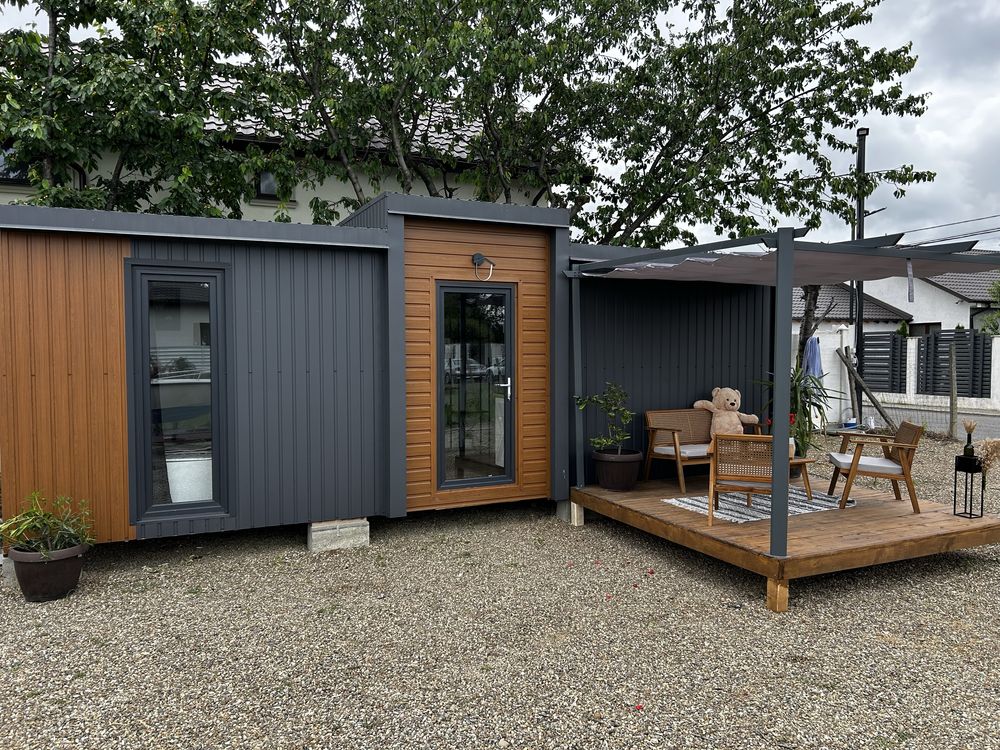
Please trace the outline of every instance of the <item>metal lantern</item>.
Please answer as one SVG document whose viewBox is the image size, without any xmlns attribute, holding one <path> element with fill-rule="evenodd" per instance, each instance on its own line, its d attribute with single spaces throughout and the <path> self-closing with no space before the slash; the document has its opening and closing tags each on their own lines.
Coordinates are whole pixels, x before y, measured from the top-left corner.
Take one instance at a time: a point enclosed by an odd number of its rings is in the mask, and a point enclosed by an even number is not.
<svg viewBox="0 0 1000 750">
<path fill-rule="evenodd" d="M 984 514 L 984 502 L 986 479 L 981 458 L 975 455 L 957 455 L 955 459 L 955 472 L 953 496 L 953 513 L 958 516 L 969 518 L 982 518 Z M 962 497 L 963 503 L 960 511 L 958 504 L 958 483 L 960 473 L 963 478 L 963 492 Z M 975 480 L 977 473 L 980 479 L 979 483 L 978 514 L 975 510 L 976 500 L 975 496 L 976 484 Z"/>
</svg>

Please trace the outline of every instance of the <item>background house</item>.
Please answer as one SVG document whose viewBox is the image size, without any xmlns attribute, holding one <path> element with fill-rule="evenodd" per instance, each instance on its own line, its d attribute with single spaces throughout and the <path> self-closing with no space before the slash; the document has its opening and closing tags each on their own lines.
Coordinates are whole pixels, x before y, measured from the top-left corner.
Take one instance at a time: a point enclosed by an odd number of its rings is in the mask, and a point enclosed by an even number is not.
<svg viewBox="0 0 1000 750">
<path fill-rule="evenodd" d="M 837 348 L 845 346 L 854 347 L 855 337 L 853 290 L 846 284 L 822 286 L 817 305 L 817 315 L 823 318 L 815 334 L 820 340 L 820 349 L 826 387 L 835 394 L 826 415 L 827 422 L 840 422 L 846 416 L 850 416 L 850 399 L 846 369 L 835 353 Z M 864 306 L 865 332 L 884 332 L 896 330 L 902 322 L 912 320 L 912 316 L 906 312 L 866 292 Z M 801 289 L 796 289 L 793 295 L 793 352 L 797 351 L 799 328 L 804 309 Z"/>
<path fill-rule="evenodd" d="M 990 294 L 991 285 L 1000 280 L 1000 272 L 988 271 L 975 274 L 946 274 L 924 280 L 913 279 L 913 303 L 908 300 L 908 284 L 905 276 L 865 282 L 866 292 L 896 308 L 905 311 L 913 317 L 908 332 L 914 336 L 961 327 L 975 329 L 981 328 L 989 312 L 997 309 Z"/>
</svg>

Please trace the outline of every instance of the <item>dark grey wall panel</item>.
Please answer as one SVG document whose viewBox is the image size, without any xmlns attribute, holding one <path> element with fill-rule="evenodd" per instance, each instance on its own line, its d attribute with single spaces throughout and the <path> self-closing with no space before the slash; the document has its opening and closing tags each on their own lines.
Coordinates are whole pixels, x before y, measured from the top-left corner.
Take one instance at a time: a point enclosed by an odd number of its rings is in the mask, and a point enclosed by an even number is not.
<svg viewBox="0 0 1000 750">
<path fill-rule="evenodd" d="M 366 204 L 339 223 L 341 227 L 372 228 L 386 230 L 388 226 L 388 217 L 386 197 L 384 194 Z"/>
<path fill-rule="evenodd" d="M 230 307 L 227 311 L 230 336 L 228 461 L 230 518 L 159 521 L 136 528 L 140 538 L 391 514 L 386 476 L 387 378 L 386 256 L 384 251 L 139 239 L 134 246 L 134 257 L 170 261 L 227 263 Z"/>
<path fill-rule="evenodd" d="M 583 357 L 585 394 L 600 392 L 608 380 L 621 384 L 630 395 L 630 408 L 638 414 L 632 426 L 633 439 L 629 446 L 646 449 L 643 412 L 648 409 L 690 407 L 696 399 L 709 398 L 713 386 L 733 386 L 743 393 L 743 411 L 761 416 L 768 399 L 767 389 L 757 381 L 771 380 L 771 290 L 766 287 L 704 283 L 586 279 L 582 280 L 582 309 Z M 590 407 L 584 421 L 587 439 L 604 428 L 603 415 Z M 587 462 L 587 480 L 593 481 L 591 461 Z"/>
</svg>

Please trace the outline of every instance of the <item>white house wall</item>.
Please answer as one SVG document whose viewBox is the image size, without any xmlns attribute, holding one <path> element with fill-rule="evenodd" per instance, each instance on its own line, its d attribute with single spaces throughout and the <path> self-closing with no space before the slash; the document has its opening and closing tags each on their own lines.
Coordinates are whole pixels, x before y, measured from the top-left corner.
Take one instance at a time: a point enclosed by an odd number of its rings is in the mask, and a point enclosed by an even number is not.
<svg viewBox="0 0 1000 750">
<path fill-rule="evenodd" d="M 968 329 L 970 323 L 970 313 L 973 305 L 940 288 L 920 279 L 914 279 L 914 302 L 908 302 L 908 283 L 904 276 L 864 282 L 864 292 L 912 315 L 912 324 L 931 323 L 939 323 L 944 331 L 952 329 L 959 325 Z"/>
<path fill-rule="evenodd" d="M 842 321 L 822 323 L 816 333 L 820 340 L 821 361 L 824 374 L 824 384 L 832 396 L 825 416 L 828 423 L 835 424 L 842 422 L 851 414 L 851 401 L 848 386 L 848 378 L 846 369 L 836 353 L 837 348 L 843 345 L 854 349 L 855 333 L 855 325 L 849 325 L 842 335 L 837 329 L 842 325 Z M 878 332 L 895 331 L 899 324 L 888 322 L 867 322 L 864 328 L 865 332 Z M 792 333 L 793 347 L 793 360 L 797 353 L 799 327 L 797 320 L 793 325 Z"/>
<path fill-rule="evenodd" d="M 293 192 L 293 198 L 284 208 L 293 223 L 313 224 L 310 202 L 314 197 L 333 203 L 344 198 L 355 199 L 355 193 L 349 184 L 332 177 L 321 185 L 308 189 L 300 185 Z M 276 213 L 282 206 L 278 201 L 265 199 L 254 199 L 242 203 L 243 220 L 273 221 Z M 375 197 L 381 192 L 402 192 L 402 188 L 395 176 L 387 175 L 380 180 L 377 187 L 368 178 L 362 177 L 361 181 L 368 197 Z M 30 197 L 32 190 L 23 186 L 0 185 L 0 203 L 14 203 Z M 449 186 L 457 188 L 452 198 L 472 201 L 475 197 L 475 188 L 472 184 L 463 183 L 460 176 L 450 175 Z M 524 205 L 529 204 L 533 194 L 532 190 L 516 189 L 512 191 L 512 202 Z M 99 160 L 97 173 L 107 175 L 112 172 L 114 164 L 113 156 L 109 155 Z M 417 180 L 414 184 L 413 195 L 428 195 L 422 181 Z M 340 207 L 341 219 L 350 214 L 352 210 Z M 159 193 L 153 197 L 160 198 L 165 194 Z"/>
</svg>

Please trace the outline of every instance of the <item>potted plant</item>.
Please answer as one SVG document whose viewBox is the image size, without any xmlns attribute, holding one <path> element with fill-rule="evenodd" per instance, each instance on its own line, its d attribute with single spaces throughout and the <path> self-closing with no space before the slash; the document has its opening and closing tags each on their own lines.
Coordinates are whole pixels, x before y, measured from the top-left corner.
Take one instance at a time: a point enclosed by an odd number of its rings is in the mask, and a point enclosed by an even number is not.
<svg viewBox="0 0 1000 750">
<path fill-rule="evenodd" d="M 0 524 L 0 536 L 5 544 L 10 546 L 9 553 L 21 591 L 27 601 L 46 601 L 64 597 L 77 587 L 82 567 L 82 556 L 94 542 L 90 514 L 85 502 L 74 504 L 71 498 L 60 496 L 50 501 L 36 491 L 29 496 L 24 510 Z"/>
<path fill-rule="evenodd" d="M 818 425 L 814 416 L 818 411 L 822 420 L 830 401 L 830 392 L 819 377 L 809 374 L 802 367 L 796 367 L 791 371 L 790 388 L 789 433 L 795 445 L 795 456 L 803 458 L 807 456 L 809 448 L 817 446 L 813 436 L 816 430 L 822 425 Z M 796 467 L 792 469 L 792 476 L 798 476 L 801 469 Z M 763 382 L 773 391 L 774 381 Z M 770 426 L 772 421 L 769 417 L 767 422 Z M 773 401 L 768 403 L 769 409 Z"/>
<path fill-rule="evenodd" d="M 634 413 L 626 408 L 627 394 L 621 386 L 608 382 L 603 393 L 595 395 L 576 397 L 576 404 L 581 411 L 591 404 L 605 413 L 607 424 L 606 432 L 590 439 L 596 468 L 598 484 L 603 488 L 618 491 L 626 491 L 632 489 L 638 480 L 643 456 L 641 451 L 623 448 L 623 443 L 631 438 L 631 434 L 625 429 L 632 421 Z"/>
</svg>

